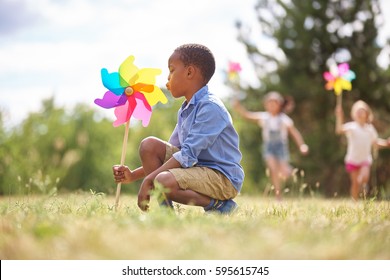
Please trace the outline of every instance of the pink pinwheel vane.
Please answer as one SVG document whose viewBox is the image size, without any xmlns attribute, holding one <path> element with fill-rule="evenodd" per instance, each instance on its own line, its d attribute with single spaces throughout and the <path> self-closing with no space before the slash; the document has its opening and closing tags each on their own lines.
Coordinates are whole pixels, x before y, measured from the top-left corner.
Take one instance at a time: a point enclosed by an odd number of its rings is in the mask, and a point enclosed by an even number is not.
<svg viewBox="0 0 390 280">
<path fill-rule="evenodd" d="M 118 72 L 109 73 L 104 67 L 101 71 L 101 76 L 103 84 L 108 90 L 104 95 L 102 99 L 95 99 L 94 103 L 106 109 L 115 108 L 114 112 L 117 119 L 113 123 L 114 126 L 118 126 L 127 122 L 133 117 L 136 119 L 141 120 L 144 127 L 148 126 L 152 112 L 152 108 L 157 102 L 166 103 L 167 99 L 159 87 L 155 86 L 155 77 L 161 73 L 160 69 L 149 68 L 139 69 L 133 64 L 135 57 L 130 55 L 120 66 Z"/>
<path fill-rule="evenodd" d="M 330 71 L 324 72 L 323 77 L 327 82 L 324 87 L 328 90 L 334 90 L 335 95 L 339 96 L 340 95 L 341 95 L 343 90 L 351 91 L 352 87 L 351 81 L 356 78 L 356 76 L 354 72 L 350 70 L 349 65 L 348 63 L 342 63 L 337 66 L 333 67 L 331 67 Z"/>
<path fill-rule="evenodd" d="M 145 127 L 149 124 L 152 112 L 152 107 L 159 102 L 166 104 L 168 100 L 159 87 L 155 85 L 157 75 L 161 74 L 161 69 L 148 68 L 138 69 L 134 64 L 135 56 L 129 56 L 120 66 L 118 72 L 109 73 L 104 67 L 101 71 L 101 76 L 103 84 L 108 90 L 104 95 L 102 99 L 95 99 L 94 103 L 106 109 L 115 108 L 114 112 L 117 119 L 112 123 L 115 126 L 126 124 L 124 137 L 122 147 L 122 151 L 120 164 L 124 165 L 126 150 L 128 139 L 129 125 L 131 117 L 142 121 L 142 125 Z M 120 181 L 117 186 L 115 205 L 115 209 L 117 209 L 121 185 Z"/>
<path fill-rule="evenodd" d="M 239 74 L 240 73 L 242 69 L 240 63 L 229 61 L 227 75 L 228 77 L 228 81 L 234 84 L 239 82 Z"/>
</svg>

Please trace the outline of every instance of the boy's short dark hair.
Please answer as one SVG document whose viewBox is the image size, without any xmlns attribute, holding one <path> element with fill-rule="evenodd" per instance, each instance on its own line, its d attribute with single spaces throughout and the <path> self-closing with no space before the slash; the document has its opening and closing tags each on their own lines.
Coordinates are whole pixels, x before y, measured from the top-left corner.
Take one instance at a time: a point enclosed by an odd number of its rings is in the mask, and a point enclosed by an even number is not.
<svg viewBox="0 0 390 280">
<path fill-rule="evenodd" d="M 179 53 L 181 59 L 185 66 L 193 65 L 199 68 L 204 78 L 206 85 L 213 75 L 215 71 L 216 66 L 215 65 L 215 60 L 213 55 L 211 51 L 206 47 L 202 45 L 198 44 L 183 44 L 174 50 Z"/>
</svg>

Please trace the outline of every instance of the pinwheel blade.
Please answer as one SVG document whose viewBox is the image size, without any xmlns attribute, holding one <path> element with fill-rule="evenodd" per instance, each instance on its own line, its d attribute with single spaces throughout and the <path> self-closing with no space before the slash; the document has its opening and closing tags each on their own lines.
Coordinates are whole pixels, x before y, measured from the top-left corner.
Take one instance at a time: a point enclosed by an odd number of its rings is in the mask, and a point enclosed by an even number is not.
<svg viewBox="0 0 390 280">
<path fill-rule="evenodd" d="M 335 77 L 329 72 L 325 72 L 323 73 L 323 77 L 326 81 L 330 81 L 335 79 Z"/>
<path fill-rule="evenodd" d="M 133 116 L 135 118 L 142 121 L 142 124 L 145 128 L 149 124 L 152 112 L 152 109 L 143 95 L 137 91 L 134 95 L 137 104 L 136 105 L 134 109 Z"/>
<path fill-rule="evenodd" d="M 352 89 L 352 85 L 350 81 L 342 79 L 340 81 L 341 88 L 345 90 L 350 91 Z"/>
<path fill-rule="evenodd" d="M 329 67 L 329 71 L 333 76 L 334 77 L 340 76 L 339 75 L 339 69 L 337 65 L 338 64 L 334 64 L 332 63 Z"/>
<path fill-rule="evenodd" d="M 135 85 L 137 83 L 149 84 L 154 85 L 156 82 L 156 76 L 162 73 L 160 69 L 150 68 L 143 68 L 138 71 L 138 75 L 136 80 L 134 81 Z"/>
<path fill-rule="evenodd" d="M 325 89 L 327 90 L 331 90 L 334 89 L 334 80 L 332 80 L 328 81 L 325 85 Z"/>
<path fill-rule="evenodd" d="M 105 87 L 112 92 L 117 95 L 121 95 L 124 91 L 124 88 L 128 85 L 124 86 L 121 86 L 119 82 L 119 75 L 117 72 L 109 73 L 107 69 L 103 68 L 102 70 L 101 68 L 101 74 L 102 82 Z"/>
<path fill-rule="evenodd" d="M 340 95 L 341 94 L 343 89 L 342 86 L 342 80 L 338 78 L 334 83 L 334 91 L 336 95 Z"/>
<path fill-rule="evenodd" d="M 234 62 L 229 62 L 228 71 L 229 72 L 236 72 L 236 73 L 241 71 L 242 69 L 240 63 Z"/>
<path fill-rule="evenodd" d="M 134 91 L 139 92 L 153 92 L 154 88 L 154 85 L 150 84 L 149 84 L 138 83 L 133 86 Z"/>
<path fill-rule="evenodd" d="M 119 68 L 119 82 L 123 87 L 127 87 L 129 85 L 133 85 L 137 79 L 138 75 L 137 74 L 139 70 L 134 64 L 135 57 L 134 56 L 130 56 L 124 61 L 123 61 Z"/>
<path fill-rule="evenodd" d="M 150 106 L 153 106 L 159 102 L 166 104 L 168 100 L 167 99 L 166 97 L 159 87 L 155 86 L 152 92 L 143 92 L 144 95 L 147 101 Z"/>
<path fill-rule="evenodd" d="M 349 70 L 349 71 L 345 73 L 342 77 L 343 77 L 343 79 L 350 81 L 351 81 L 356 78 L 356 75 L 353 71 Z"/>
<path fill-rule="evenodd" d="M 94 103 L 100 106 L 101 107 L 108 109 L 123 105 L 124 104 L 125 104 L 127 100 L 127 96 L 123 94 L 121 95 L 117 95 L 110 91 L 107 91 L 104 95 L 102 99 L 95 99 Z"/>
<path fill-rule="evenodd" d="M 347 63 L 342 63 L 338 65 L 338 75 L 341 76 L 342 76 L 349 71 L 349 64 Z"/>
<path fill-rule="evenodd" d="M 136 105 L 136 102 L 134 97 L 130 96 L 125 104 L 121 106 L 116 107 L 114 111 L 114 113 L 117 118 L 113 123 L 113 126 L 116 127 L 126 123 L 128 121 L 129 121 L 133 113 L 134 109 Z"/>
</svg>

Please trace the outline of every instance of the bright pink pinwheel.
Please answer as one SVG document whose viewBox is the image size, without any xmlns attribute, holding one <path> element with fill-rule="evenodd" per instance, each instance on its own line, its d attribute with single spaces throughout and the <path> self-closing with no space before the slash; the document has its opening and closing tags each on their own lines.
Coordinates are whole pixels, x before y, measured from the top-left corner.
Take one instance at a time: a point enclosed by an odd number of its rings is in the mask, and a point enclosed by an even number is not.
<svg viewBox="0 0 390 280">
<path fill-rule="evenodd" d="M 155 77 L 161 73 L 162 70 L 150 68 L 139 69 L 133 64 L 135 57 L 130 55 L 120 66 L 118 72 L 109 73 L 104 67 L 101 71 L 101 76 L 103 84 L 108 90 L 104 95 L 102 99 L 95 99 L 94 103 L 106 109 L 115 108 L 114 112 L 117 119 L 113 124 L 114 126 L 118 126 L 127 122 L 133 117 L 142 121 L 142 124 L 145 128 L 149 123 L 152 112 L 152 107 L 158 102 L 166 103 L 167 99 L 159 87 L 155 86 Z"/>
<path fill-rule="evenodd" d="M 162 70 L 150 68 L 139 69 L 133 64 L 135 57 L 130 55 L 120 66 L 118 72 L 109 73 L 104 67 L 101 71 L 101 76 L 103 84 L 108 90 L 104 95 L 102 99 L 95 99 L 94 103 L 106 109 L 115 108 L 114 112 L 117 119 L 113 123 L 114 127 L 122 124 L 126 124 L 124 137 L 122 147 L 122 152 L 120 165 L 124 165 L 128 136 L 130 119 L 133 117 L 142 121 L 142 124 L 145 128 L 149 123 L 152 112 L 152 107 L 159 102 L 166 103 L 167 99 L 159 87 L 155 86 L 156 76 L 160 74 Z M 121 185 L 120 181 L 117 186 L 115 205 L 115 209 L 117 209 Z"/>
<path fill-rule="evenodd" d="M 347 63 L 342 63 L 335 67 L 331 68 L 330 71 L 324 72 L 323 77 L 327 82 L 324 87 L 328 90 L 334 90 L 335 95 L 340 96 L 343 90 L 351 91 L 352 87 L 351 81 L 356 78 L 356 76 L 354 72 L 349 69 L 349 64 Z"/>
</svg>

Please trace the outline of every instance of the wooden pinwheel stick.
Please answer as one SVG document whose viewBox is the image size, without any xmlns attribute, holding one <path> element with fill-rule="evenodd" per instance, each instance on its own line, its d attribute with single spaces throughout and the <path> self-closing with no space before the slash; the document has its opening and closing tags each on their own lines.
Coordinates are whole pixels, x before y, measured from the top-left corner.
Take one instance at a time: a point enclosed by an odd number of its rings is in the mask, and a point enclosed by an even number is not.
<svg viewBox="0 0 390 280">
<path fill-rule="evenodd" d="M 125 128 L 124 138 L 123 141 L 121 159 L 120 164 L 122 167 L 125 163 L 126 152 L 128 139 L 129 127 L 130 120 L 129 119 L 126 123 Z M 119 203 L 119 198 L 121 190 L 121 183 L 120 181 L 117 185 L 115 203 L 115 209 L 116 211 Z"/>
</svg>

